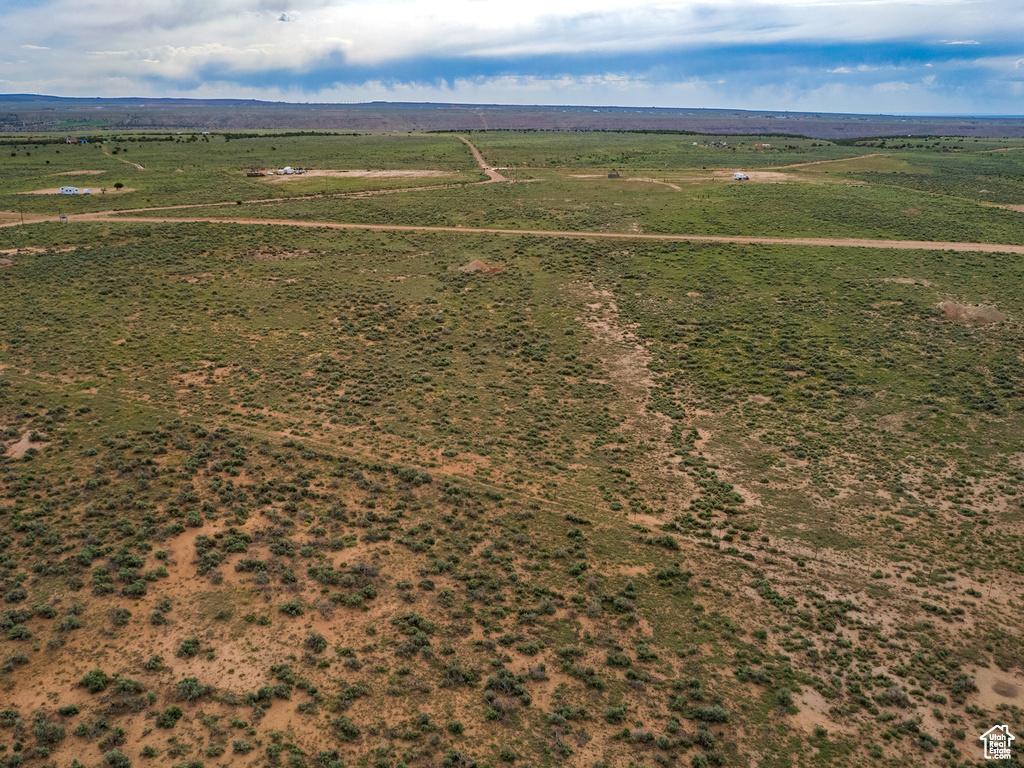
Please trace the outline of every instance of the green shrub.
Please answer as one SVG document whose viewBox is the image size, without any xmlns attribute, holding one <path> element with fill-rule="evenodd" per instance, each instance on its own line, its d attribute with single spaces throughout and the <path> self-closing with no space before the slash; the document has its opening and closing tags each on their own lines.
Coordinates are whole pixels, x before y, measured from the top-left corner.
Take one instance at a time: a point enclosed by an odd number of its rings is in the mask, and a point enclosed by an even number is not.
<svg viewBox="0 0 1024 768">
<path fill-rule="evenodd" d="M 130 768 L 131 764 L 131 760 L 118 749 L 111 749 L 105 753 L 103 758 L 105 766 L 109 768 Z"/>
<path fill-rule="evenodd" d="M 212 692 L 212 688 L 203 685 L 194 677 L 189 677 L 183 679 L 177 683 L 176 688 L 178 695 L 187 701 L 195 701 L 207 695 Z"/>
<path fill-rule="evenodd" d="M 101 692 L 105 690 L 111 678 L 106 673 L 99 669 L 95 669 L 86 674 L 78 683 L 78 687 L 85 687 L 89 693 L 93 694 Z"/>
<path fill-rule="evenodd" d="M 182 710 L 176 706 L 171 706 L 158 715 L 155 722 L 156 726 L 162 728 L 173 728 L 177 722 L 183 715 Z"/>
<path fill-rule="evenodd" d="M 182 640 L 175 654 L 180 658 L 192 658 L 198 655 L 200 648 L 200 640 L 193 638 Z"/>
</svg>

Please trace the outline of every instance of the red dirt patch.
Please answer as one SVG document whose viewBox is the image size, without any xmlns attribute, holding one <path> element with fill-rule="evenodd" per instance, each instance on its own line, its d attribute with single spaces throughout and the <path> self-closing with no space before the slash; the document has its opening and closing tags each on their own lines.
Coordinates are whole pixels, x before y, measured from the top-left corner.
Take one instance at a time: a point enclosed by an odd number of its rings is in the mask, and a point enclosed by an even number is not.
<svg viewBox="0 0 1024 768">
<path fill-rule="evenodd" d="M 478 260 L 474 260 L 469 263 L 459 268 L 461 271 L 469 273 L 478 273 L 486 275 L 496 274 L 504 271 L 505 267 L 501 265 L 494 264 L 490 265 Z"/>
<path fill-rule="evenodd" d="M 45 444 L 43 440 L 35 441 L 31 441 L 31 432 L 25 432 L 18 442 L 9 446 L 6 451 L 6 456 L 17 459 L 23 458 L 29 449 L 34 449 L 39 450 Z"/>
<path fill-rule="evenodd" d="M 996 323 L 1008 319 L 1007 315 L 990 306 L 973 306 L 947 301 L 937 304 L 943 313 L 944 319 L 956 322 L 962 322 L 983 324 Z"/>
<path fill-rule="evenodd" d="M 8 267 L 12 265 L 13 261 L 9 259 L 5 258 L 0 258 L 0 268 Z"/>
</svg>

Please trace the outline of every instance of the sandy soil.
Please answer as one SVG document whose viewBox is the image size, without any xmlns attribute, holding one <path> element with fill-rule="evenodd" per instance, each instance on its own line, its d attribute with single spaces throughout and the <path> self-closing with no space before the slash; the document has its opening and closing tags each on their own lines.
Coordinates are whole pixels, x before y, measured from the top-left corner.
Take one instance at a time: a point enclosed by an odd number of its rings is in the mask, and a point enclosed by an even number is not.
<svg viewBox="0 0 1024 768">
<path fill-rule="evenodd" d="M 46 443 L 42 441 L 34 442 L 30 439 L 30 432 L 25 432 L 19 441 L 9 446 L 6 451 L 6 456 L 17 459 L 23 458 L 25 454 L 28 450 L 33 448 L 37 450 L 41 449 Z"/>
<path fill-rule="evenodd" d="M 436 170 L 310 170 L 302 174 L 263 176 L 265 181 L 272 182 L 283 182 L 298 179 L 312 177 L 347 178 L 370 178 L 441 177 L 451 175 L 447 172 Z"/>
<path fill-rule="evenodd" d="M 85 175 L 97 175 L 105 173 L 107 172 L 104 170 L 79 170 L 75 171 L 69 171 L 56 173 L 50 175 L 62 176 Z"/>
<path fill-rule="evenodd" d="M 135 188 L 126 187 L 118 189 L 109 186 L 106 193 L 99 191 L 99 188 L 94 188 L 90 196 L 95 196 L 107 194 L 116 194 L 128 192 L 137 191 Z M 60 187 L 52 188 L 42 189 L 18 193 L 23 194 L 42 195 L 47 194 L 60 195 Z"/>
<path fill-rule="evenodd" d="M 742 170 L 749 178 L 749 182 L 760 183 L 783 183 L 787 182 L 810 183 L 820 183 L 818 180 L 774 171 L 766 171 Z M 734 170 L 726 171 L 714 171 L 714 179 L 717 181 L 733 181 L 733 176 Z"/>
<path fill-rule="evenodd" d="M 478 273 L 486 275 L 496 274 L 502 272 L 506 268 L 502 265 L 492 264 L 487 264 L 479 260 L 474 260 L 458 268 L 462 271 L 469 273 Z"/>
<path fill-rule="evenodd" d="M 972 322 L 980 324 L 996 323 L 1008 319 L 1007 315 L 990 306 L 973 306 L 947 301 L 937 304 L 943 313 L 944 319 L 956 322 Z"/>
</svg>

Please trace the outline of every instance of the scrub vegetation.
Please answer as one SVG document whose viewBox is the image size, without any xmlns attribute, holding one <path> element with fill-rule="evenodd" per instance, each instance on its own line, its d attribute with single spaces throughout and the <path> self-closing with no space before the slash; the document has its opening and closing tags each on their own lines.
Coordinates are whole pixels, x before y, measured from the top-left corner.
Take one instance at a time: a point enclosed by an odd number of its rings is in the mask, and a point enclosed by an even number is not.
<svg viewBox="0 0 1024 768">
<path fill-rule="evenodd" d="M 660 242 L 632 237 L 643 233 L 877 238 L 1021 244 L 1021 154 L 1010 141 L 945 138 L 849 142 L 770 137 L 712 137 L 587 133 L 541 135 L 488 132 L 466 136 L 511 182 L 486 183 L 466 145 L 451 135 L 129 137 L 83 145 L 19 143 L 0 168 L 0 281 L 0 765 L 7 766 L 632 766 L 968 766 L 982 763 L 979 735 L 996 723 L 1022 729 L 1022 481 L 1024 477 L 1024 266 L 1018 253 L 809 245 Z M 311 199 L 262 202 L 291 187 L 244 175 L 256 164 L 444 172 L 442 188 L 395 192 L 435 178 L 363 176 Z M 532 233 L 368 231 L 237 223 L 230 218 L 530 229 Z M 109 192 L 74 198 L 18 194 L 63 183 L 80 170 L 103 170 Z M 228 205 L 86 217 L 116 201 L 121 210 L 215 202 Z M 617 238 L 551 238 L 549 230 L 618 233 Z M 210 221 L 138 221 L 180 215 Z"/>
</svg>

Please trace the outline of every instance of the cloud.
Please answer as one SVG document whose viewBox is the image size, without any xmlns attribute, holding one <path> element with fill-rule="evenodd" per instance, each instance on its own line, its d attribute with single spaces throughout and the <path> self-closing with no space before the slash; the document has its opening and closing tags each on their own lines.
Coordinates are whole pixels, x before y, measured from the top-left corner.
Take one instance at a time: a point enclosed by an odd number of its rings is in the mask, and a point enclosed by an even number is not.
<svg viewBox="0 0 1024 768">
<path fill-rule="evenodd" d="M 1011 91 L 995 83 L 1020 66 L 1024 8 L 1017 0 L 866 0 L 642 0 L 518 0 L 513 9 L 503 0 L 290 0 L 286 11 L 277 0 L 138 0 L 127 6 L 108 0 L 47 0 L 0 9 L 0 24 L 12 40 L 24 40 L 25 60 L 3 68 L 13 90 L 74 95 L 218 95 L 309 100 L 393 98 L 489 101 L 523 99 L 549 103 L 622 103 L 634 98 L 662 104 L 748 106 L 756 99 L 766 108 L 839 108 L 878 112 L 884 83 L 912 83 L 939 112 L 944 97 L 952 108 L 1005 102 Z M 37 50 L 60 50 L 60 58 L 31 54 Z M 927 88 L 921 81 L 927 74 L 936 77 Z M 60 17 L 59 27 L 45 23 Z"/>
</svg>

